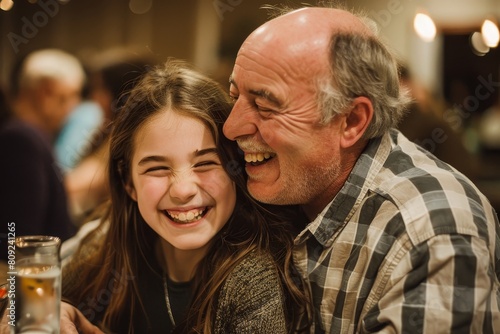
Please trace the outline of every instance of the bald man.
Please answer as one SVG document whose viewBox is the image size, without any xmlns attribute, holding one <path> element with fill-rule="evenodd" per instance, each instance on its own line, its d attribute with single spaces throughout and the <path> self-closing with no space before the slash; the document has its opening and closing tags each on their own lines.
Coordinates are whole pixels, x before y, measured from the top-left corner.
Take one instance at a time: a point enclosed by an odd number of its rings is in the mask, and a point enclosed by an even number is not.
<svg viewBox="0 0 500 334">
<path fill-rule="evenodd" d="M 312 296 L 312 333 L 500 333 L 500 243 L 498 218 L 487 199 L 464 175 L 411 142 L 395 129 L 408 102 L 407 93 L 400 90 L 395 58 L 381 42 L 368 21 L 343 10 L 310 7 L 283 14 L 259 27 L 246 40 L 239 51 L 230 80 L 230 94 L 235 103 L 224 129 L 225 135 L 238 143 L 244 153 L 249 191 L 256 200 L 277 205 L 300 205 L 308 218 L 301 233 L 295 238 L 294 261 Z"/>
</svg>

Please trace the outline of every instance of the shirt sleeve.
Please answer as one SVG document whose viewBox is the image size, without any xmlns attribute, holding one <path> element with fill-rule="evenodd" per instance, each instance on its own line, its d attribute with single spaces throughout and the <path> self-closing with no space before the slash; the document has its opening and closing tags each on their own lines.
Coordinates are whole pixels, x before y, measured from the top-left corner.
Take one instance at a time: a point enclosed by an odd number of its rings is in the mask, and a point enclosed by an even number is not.
<svg viewBox="0 0 500 334">
<path fill-rule="evenodd" d="M 364 319 L 362 332 L 367 333 L 381 332 L 386 333 L 493 333 L 500 328 L 500 316 L 495 305 L 499 299 L 499 289 L 491 288 L 498 284 L 491 263 L 487 245 L 483 240 L 475 236 L 455 234 L 445 234 L 433 237 L 406 253 L 395 267 L 386 291 L 380 301 Z"/>
</svg>

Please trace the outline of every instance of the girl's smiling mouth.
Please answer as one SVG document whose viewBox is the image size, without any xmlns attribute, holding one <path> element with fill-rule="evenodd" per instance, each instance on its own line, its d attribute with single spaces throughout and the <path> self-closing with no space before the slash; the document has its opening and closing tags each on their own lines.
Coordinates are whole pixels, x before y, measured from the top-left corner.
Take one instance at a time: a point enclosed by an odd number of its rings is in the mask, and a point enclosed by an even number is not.
<svg viewBox="0 0 500 334">
<path fill-rule="evenodd" d="M 208 206 L 203 208 L 198 208 L 184 211 L 174 210 L 163 210 L 164 214 L 171 220 L 177 223 L 190 223 L 195 222 L 203 218 L 208 210 Z"/>
</svg>

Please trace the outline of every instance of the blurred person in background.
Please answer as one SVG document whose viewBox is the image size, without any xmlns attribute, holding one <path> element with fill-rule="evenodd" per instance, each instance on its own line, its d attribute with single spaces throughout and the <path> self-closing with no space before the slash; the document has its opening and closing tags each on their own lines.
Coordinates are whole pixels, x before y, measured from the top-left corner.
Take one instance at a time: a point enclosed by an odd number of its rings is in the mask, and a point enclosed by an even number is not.
<svg viewBox="0 0 500 334">
<path fill-rule="evenodd" d="M 500 91 L 497 91 L 496 103 L 487 109 L 483 113 L 478 121 L 478 132 L 481 151 L 487 158 L 491 158 L 498 163 L 500 162 Z"/>
<path fill-rule="evenodd" d="M 17 117 L 43 131 L 48 137 L 52 145 L 55 141 L 65 122 L 67 117 L 74 108 L 80 102 L 81 94 L 85 79 L 85 73 L 82 65 L 76 57 L 62 50 L 54 49 L 42 49 L 30 53 L 14 69 L 11 76 L 11 92 L 12 108 Z"/>
<path fill-rule="evenodd" d="M 81 101 L 70 113 L 66 118 L 62 128 L 54 143 L 54 147 L 56 158 L 63 173 L 66 173 L 74 168 L 78 164 L 89 147 L 95 134 L 99 131 L 104 121 L 104 112 L 99 104 L 91 99 L 90 92 L 90 87 L 89 80 L 86 80 L 82 90 Z M 87 79 L 90 72 L 85 66 Z"/>
<path fill-rule="evenodd" d="M 481 181 L 480 185 L 487 194 L 498 212 L 500 212 L 500 91 L 497 90 L 497 96 L 496 103 L 488 108 L 477 118 L 475 131 L 477 131 L 481 165 Z"/>
<path fill-rule="evenodd" d="M 67 199 L 60 172 L 55 162 L 51 145 L 47 133 L 18 117 L 12 112 L 3 91 L 0 91 L 0 155 L 2 159 L 0 166 L 0 220 L 2 224 L 2 233 L 0 257 L 2 261 L 7 260 L 7 242 L 8 232 L 13 232 L 15 236 L 40 234 L 60 237 L 63 241 L 74 235 L 76 228 L 71 221 L 67 205 Z"/>
<path fill-rule="evenodd" d="M 114 118 L 116 111 L 123 106 L 129 92 L 140 78 L 155 61 L 151 56 L 138 54 L 126 49 L 110 49 L 94 57 L 89 67 L 89 95 L 92 101 L 100 106 L 103 118 L 99 129 L 89 139 L 85 150 L 82 154 L 81 158 L 74 168 L 65 174 L 65 182 L 70 201 L 70 208 L 74 219 L 79 226 L 100 204 L 105 203 L 109 196 L 106 171 L 108 159 L 110 124 Z"/>
<path fill-rule="evenodd" d="M 46 133 L 54 150 L 56 162 L 63 173 L 73 168 L 76 162 L 80 160 L 82 152 L 93 133 L 102 123 L 103 113 L 98 104 L 88 100 L 88 85 L 87 74 L 82 63 L 76 56 L 59 49 L 42 49 L 33 52 L 22 58 L 15 64 L 11 73 L 11 79 L 10 96 L 14 110 L 17 116 L 37 127 Z"/>
<path fill-rule="evenodd" d="M 427 150 L 441 160 L 450 164 L 463 173 L 472 180 L 476 181 L 478 177 L 479 162 L 478 157 L 465 146 L 462 134 L 458 131 L 453 129 L 451 125 L 445 120 L 444 115 L 446 104 L 433 97 L 431 93 L 422 86 L 412 75 L 407 67 L 402 65 L 400 68 L 400 82 L 403 87 L 409 91 L 412 101 L 405 115 L 399 124 L 398 129 L 410 140 Z"/>
</svg>

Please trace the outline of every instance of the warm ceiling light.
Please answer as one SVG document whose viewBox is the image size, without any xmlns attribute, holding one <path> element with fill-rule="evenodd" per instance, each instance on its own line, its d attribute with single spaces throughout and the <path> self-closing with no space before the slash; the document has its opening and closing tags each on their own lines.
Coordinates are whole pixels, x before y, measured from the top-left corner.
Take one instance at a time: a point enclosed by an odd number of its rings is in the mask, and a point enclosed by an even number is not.
<svg viewBox="0 0 500 334">
<path fill-rule="evenodd" d="M 427 42 L 433 41 L 436 35 L 436 27 L 432 19 L 426 14 L 421 13 L 417 13 L 414 19 L 414 28 L 419 37 L 423 40 Z"/>
<path fill-rule="evenodd" d="M 499 43 L 500 37 L 500 35 L 499 30 L 496 24 L 492 21 L 487 19 L 483 23 L 481 29 L 482 39 L 483 37 L 484 42 L 488 47 L 493 48 L 497 47 Z"/>
<path fill-rule="evenodd" d="M 476 55 L 483 56 L 489 52 L 490 48 L 485 44 L 484 39 L 484 38 L 480 32 L 474 32 L 471 36 L 471 43 L 473 50 L 473 51 Z"/>
<path fill-rule="evenodd" d="M 9 11 L 13 6 L 14 2 L 11 0 L 1 0 L 0 5 L 0 9 L 5 11 Z"/>
<path fill-rule="evenodd" d="M 129 8 L 133 14 L 144 14 L 148 12 L 151 8 L 152 6 L 152 0 L 130 0 L 129 3 Z"/>
</svg>

